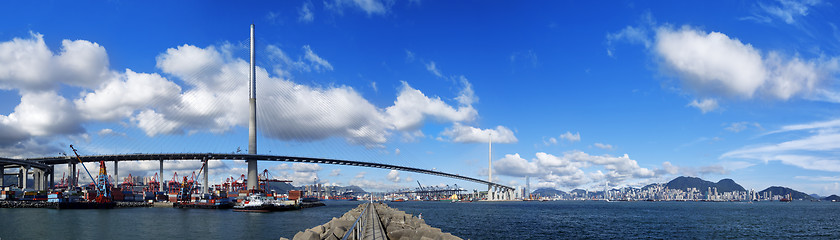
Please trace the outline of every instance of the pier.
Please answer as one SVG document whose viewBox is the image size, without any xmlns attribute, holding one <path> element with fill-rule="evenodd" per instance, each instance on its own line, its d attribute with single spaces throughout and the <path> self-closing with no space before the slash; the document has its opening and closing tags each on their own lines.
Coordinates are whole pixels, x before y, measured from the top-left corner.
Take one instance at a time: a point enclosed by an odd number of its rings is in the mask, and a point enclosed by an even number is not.
<svg viewBox="0 0 840 240">
<path fill-rule="evenodd" d="M 429 239 L 460 240 L 462 239 L 449 233 L 444 233 L 438 228 L 431 227 L 425 223 L 425 221 L 403 211 L 390 207 L 383 203 L 364 203 L 349 211 L 339 218 L 334 218 L 330 221 L 324 224 L 299 232 L 294 236 L 293 240 L 319 240 L 326 239 L 359 240 L 415 239 Z"/>
</svg>

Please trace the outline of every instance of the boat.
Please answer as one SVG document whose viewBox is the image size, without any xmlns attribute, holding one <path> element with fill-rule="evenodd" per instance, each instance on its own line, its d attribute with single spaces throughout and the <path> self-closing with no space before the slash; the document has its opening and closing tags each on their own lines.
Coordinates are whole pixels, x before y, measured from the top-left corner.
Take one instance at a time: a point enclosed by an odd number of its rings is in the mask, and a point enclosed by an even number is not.
<svg viewBox="0 0 840 240">
<path fill-rule="evenodd" d="M 260 212 L 262 213 L 274 211 L 276 207 L 274 203 L 269 201 L 269 199 L 263 194 L 252 194 L 247 196 L 244 201 L 240 204 L 233 206 L 233 210 L 237 212 Z"/>
<path fill-rule="evenodd" d="M 227 201 L 217 201 L 219 202 L 213 201 L 215 202 L 177 202 L 173 203 L 173 208 L 187 208 L 208 209 L 230 209 L 234 207 L 233 202 Z"/>
</svg>

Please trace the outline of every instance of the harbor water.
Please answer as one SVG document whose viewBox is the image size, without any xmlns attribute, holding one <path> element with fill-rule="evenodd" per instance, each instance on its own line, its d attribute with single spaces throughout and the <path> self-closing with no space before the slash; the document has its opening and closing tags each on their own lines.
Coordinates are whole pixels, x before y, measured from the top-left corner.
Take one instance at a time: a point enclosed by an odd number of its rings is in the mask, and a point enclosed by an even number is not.
<svg viewBox="0 0 840 240">
<path fill-rule="evenodd" d="M 427 224 L 466 239 L 607 239 L 611 238 L 626 239 L 650 238 L 659 239 L 779 239 L 786 238 L 809 239 L 840 239 L 840 203 L 818 202 L 657 202 L 558 201 L 554 202 L 476 202 L 468 203 L 430 202 L 388 202 L 390 206 L 414 215 L 422 214 Z M 159 208 L 129 208 L 106 210 L 1 209 L 0 214 L 0 239 L 8 239 L 277 239 L 281 237 L 292 238 L 297 232 L 326 222 L 343 214 L 362 202 L 326 201 L 326 206 L 295 211 L 264 213 L 246 213 L 221 210 Z"/>
</svg>

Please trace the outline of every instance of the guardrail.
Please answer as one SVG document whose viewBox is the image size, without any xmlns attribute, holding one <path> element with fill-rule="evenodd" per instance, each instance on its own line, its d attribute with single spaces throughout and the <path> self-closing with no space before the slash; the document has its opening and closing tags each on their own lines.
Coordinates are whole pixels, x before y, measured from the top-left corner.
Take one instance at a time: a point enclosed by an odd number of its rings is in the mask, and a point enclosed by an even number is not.
<svg viewBox="0 0 840 240">
<path fill-rule="evenodd" d="M 347 231 L 342 239 L 343 240 L 358 240 L 362 239 L 362 234 L 364 234 L 366 219 L 367 221 L 367 215 L 366 213 L 368 209 L 372 207 L 371 203 L 364 203 L 367 205 L 363 209 L 361 213 L 352 226 Z"/>
</svg>

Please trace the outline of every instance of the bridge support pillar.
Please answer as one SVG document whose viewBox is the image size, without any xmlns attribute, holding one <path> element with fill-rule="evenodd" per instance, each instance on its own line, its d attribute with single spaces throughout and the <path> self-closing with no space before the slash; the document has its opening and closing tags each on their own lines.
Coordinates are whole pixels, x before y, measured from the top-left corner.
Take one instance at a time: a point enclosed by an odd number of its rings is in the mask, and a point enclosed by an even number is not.
<svg viewBox="0 0 840 240">
<path fill-rule="evenodd" d="M 46 176 L 47 172 L 48 171 L 39 169 L 38 172 L 38 190 L 41 191 L 46 190 Z"/>
<path fill-rule="evenodd" d="M 166 184 L 164 180 L 163 182 L 163 161 L 161 158 L 159 161 L 159 179 L 156 180 L 159 182 L 159 191 L 162 192 L 164 191 L 164 185 Z"/>
<path fill-rule="evenodd" d="M 112 183 L 115 186 L 120 183 L 119 175 L 118 170 L 118 161 L 116 160 L 114 160 L 114 181 L 116 182 Z"/>
<path fill-rule="evenodd" d="M 40 191 L 41 189 L 41 184 L 42 180 L 41 179 L 41 175 L 42 175 L 39 169 L 32 169 L 33 183 L 33 189 L 36 191 Z"/>
<path fill-rule="evenodd" d="M 76 163 L 73 163 L 68 165 L 69 169 L 70 167 L 70 172 L 68 175 L 69 182 L 68 186 L 72 188 L 74 188 L 78 186 L 78 181 L 76 173 L 77 173 L 76 167 Z"/>
<path fill-rule="evenodd" d="M 52 165 L 50 166 L 49 179 L 49 184 L 48 189 L 50 189 L 54 188 L 55 184 L 54 183 L 54 179 L 55 173 L 54 166 Z"/>
<path fill-rule="evenodd" d="M 208 177 L 209 167 L 209 163 L 207 157 L 204 157 L 203 160 L 204 172 L 202 186 L 202 193 L 206 194 L 209 193 L 209 185 Z"/>
<path fill-rule="evenodd" d="M 28 169 L 24 168 L 26 167 L 21 166 L 20 168 L 19 175 L 19 185 L 20 189 L 24 190 L 26 189 L 27 181 L 27 177 Z"/>
<path fill-rule="evenodd" d="M 5 169 L 5 165 L 1 164 L 0 165 L 0 187 L 4 187 Z"/>
</svg>

